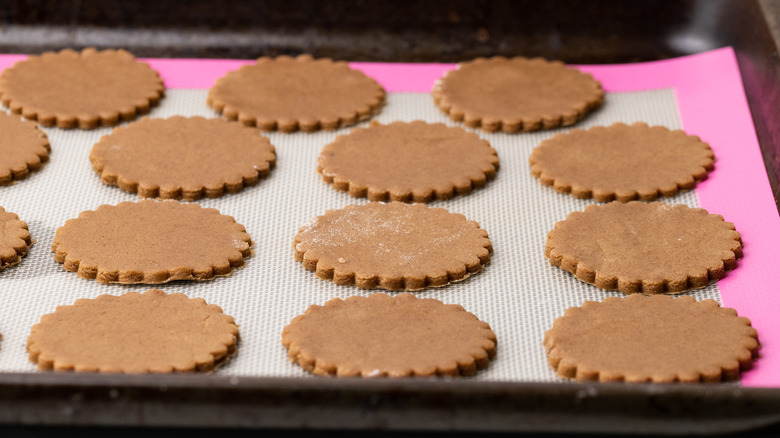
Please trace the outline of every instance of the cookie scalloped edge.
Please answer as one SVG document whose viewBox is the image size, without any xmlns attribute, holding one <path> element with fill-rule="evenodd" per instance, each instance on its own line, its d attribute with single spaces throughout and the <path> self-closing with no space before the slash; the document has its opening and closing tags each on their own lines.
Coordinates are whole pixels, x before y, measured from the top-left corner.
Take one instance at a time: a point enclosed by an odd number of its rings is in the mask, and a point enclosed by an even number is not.
<svg viewBox="0 0 780 438">
<path fill-rule="evenodd" d="M 487 231 L 481 228 L 476 221 L 469 220 L 462 214 L 450 212 L 443 208 L 431 208 L 433 210 L 443 210 L 449 214 L 461 217 L 467 225 L 481 231 L 483 241 L 482 250 L 479 254 L 475 254 L 469 263 L 463 263 L 461 268 L 456 271 L 446 270 L 444 275 L 409 276 L 405 275 L 395 276 L 382 276 L 376 275 L 362 276 L 355 272 L 336 272 L 335 266 L 330 266 L 319 260 L 309 256 L 310 252 L 300 249 L 299 245 L 302 241 L 299 234 L 309 227 L 309 225 L 302 225 L 292 244 L 295 251 L 295 260 L 302 263 L 305 269 L 313 271 L 318 278 L 345 286 L 355 286 L 360 289 L 382 289 L 390 291 L 416 291 L 431 287 L 442 287 L 452 283 L 462 281 L 482 270 L 484 266 L 488 264 L 493 250 Z M 362 207 L 358 205 L 348 205 L 343 209 L 352 209 Z M 328 210 L 322 216 L 326 215 L 340 210 Z M 423 204 L 412 204 L 424 208 L 429 208 Z"/>
<path fill-rule="evenodd" d="M 271 147 L 272 156 L 267 162 L 266 166 L 256 167 L 254 174 L 234 175 L 241 177 L 230 180 L 226 177 L 219 186 L 208 187 L 204 186 L 185 188 L 180 185 L 172 189 L 162 188 L 157 184 L 144 184 L 139 181 L 127 179 L 106 170 L 104 162 L 98 160 L 90 153 L 90 159 L 93 169 L 100 177 L 102 183 L 117 187 L 123 191 L 136 194 L 142 198 L 170 199 L 174 200 L 193 201 L 203 198 L 215 198 L 220 197 L 227 193 L 234 194 L 239 192 L 248 187 L 254 186 L 262 179 L 266 178 L 275 167 L 276 159 L 275 148 L 266 137 L 260 136 L 258 138 L 265 139 Z M 102 137 L 94 147 L 106 138 L 118 131 L 128 129 L 136 123 L 142 123 L 149 119 L 145 117 L 132 124 L 115 128 L 110 135 Z M 207 121 L 221 119 L 209 119 L 198 116 L 188 118 L 199 118 Z M 186 118 L 182 116 L 174 116 L 167 119 Z"/>
<path fill-rule="evenodd" d="M 86 279 L 93 279 L 102 284 L 159 284 L 181 280 L 207 281 L 219 276 L 227 276 L 232 274 L 235 269 L 242 268 L 245 264 L 245 259 L 252 255 L 253 243 L 244 226 L 236 222 L 232 216 L 225 215 L 213 208 L 204 208 L 197 204 L 190 204 L 178 203 L 186 208 L 201 209 L 209 214 L 217 214 L 230 219 L 236 230 L 244 233 L 246 246 L 238 250 L 242 257 L 222 260 L 219 265 L 213 264 L 206 270 L 199 270 L 189 267 L 170 270 L 146 271 L 127 270 L 123 271 L 106 271 L 97 266 L 87 266 L 79 260 L 68 257 L 67 248 L 57 241 L 56 233 L 51 247 L 56 262 L 62 263 L 65 270 L 71 272 L 76 272 L 79 277 Z M 114 206 L 106 204 L 100 206 L 95 210 L 81 212 L 77 218 L 67 220 L 63 227 L 83 217 L 95 214 L 102 209 L 118 207 L 124 204 L 138 204 L 131 201 L 125 201 Z M 143 202 L 159 202 L 151 200 L 144 200 Z M 179 202 L 177 201 L 161 201 L 165 202 Z"/>
<path fill-rule="evenodd" d="M 690 274 L 683 278 L 672 280 L 666 279 L 660 282 L 641 279 L 627 279 L 603 275 L 596 270 L 585 266 L 573 257 L 554 253 L 555 247 L 550 244 L 550 238 L 554 233 L 558 223 L 547 235 L 544 254 L 551 264 L 573 274 L 577 279 L 605 290 L 617 290 L 625 294 L 679 294 L 690 290 L 702 288 L 725 277 L 727 272 L 737 268 L 737 260 L 743 257 L 741 235 L 737 232 L 733 223 L 725 221 L 721 215 L 707 213 L 705 209 L 687 207 L 698 214 L 718 217 L 730 232 L 736 244 L 734 249 L 730 251 L 728 257 L 721 256 L 720 264 L 716 269 L 703 268 L 704 272 L 697 274 Z M 567 219 L 584 214 L 590 209 L 603 207 L 603 205 L 589 205 L 583 212 L 577 211 L 570 213 Z"/>
<path fill-rule="evenodd" d="M 644 376 L 638 379 L 623 373 L 610 374 L 594 370 L 587 370 L 559 355 L 556 349 L 555 340 L 551 333 L 555 326 L 545 332 L 543 343 L 548 357 L 548 362 L 558 376 L 581 381 L 621 382 L 630 383 L 669 383 L 680 382 L 685 383 L 708 382 L 717 382 L 737 380 L 741 372 L 752 368 L 754 359 L 758 357 L 760 346 L 756 330 L 752 328 L 750 320 L 744 317 L 738 317 L 736 309 L 723 307 L 714 300 L 707 300 L 697 301 L 691 296 L 676 298 L 668 296 L 653 296 L 657 298 L 664 298 L 672 300 L 682 300 L 687 303 L 694 302 L 701 306 L 717 307 L 719 312 L 733 316 L 752 329 L 749 338 L 754 341 L 742 346 L 742 353 L 728 366 L 721 365 L 718 369 L 709 371 L 701 370 L 695 375 L 677 375 L 671 380 L 663 376 Z M 608 297 L 603 302 L 585 301 L 581 307 L 574 307 L 567 309 L 562 317 L 558 318 L 570 317 L 586 308 L 617 300 L 640 298 L 643 295 L 631 295 L 625 298 L 615 297 Z"/>
<path fill-rule="evenodd" d="M 20 120 L 20 122 L 27 126 L 31 126 L 35 130 L 40 141 L 39 145 L 44 149 L 36 153 L 31 153 L 27 160 L 25 160 L 24 167 L 20 166 L 15 168 L 4 169 L 0 169 L 0 186 L 10 184 L 16 181 L 27 178 L 31 172 L 39 170 L 49 159 L 51 151 L 51 145 L 45 132 L 39 129 L 36 123 L 28 120 Z M 5 169 L 9 173 L 3 173 Z"/>
<path fill-rule="evenodd" d="M 609 202 L 613 201 L 626 202 L 637 200 L 649 202 L 654 201 L 660 197 L 671 197 L 676 195 L 680 192 L 694 189 L 697 183 L 706 179 L 708 175 L 714 168 L 715 157 L 709 145 L 701 140 L 698 136 L 688 134 L 681 130 L 668 130 L 674 135 L 682 135 L 691 139 L 691 143 L 703 144 L 708 151 L 710 160 L 694 171 L 689 178 L 675 182 L 665 187 L 660 187 L 652 192 L 641 192 L 634 191 L 619 193 L 614 190 L 598 191 L 568 183 L 547 175 L 535 159 L 533 150 L 530 156 L 529 161 L 532 176 L 538 179 L 542 185 L 552 186 L 555 192 L 569 194 L 578 199 L 588 199 L 592 198 L 598 202 Z M 565 133 L 557 134 L 539 145 L 534 151 L 546 143 L 554 140 L 558 137 L 563 137 L 576 132 L 583 132 L 595 129 L 606 129 L 610 127 L 598 126 L 587 130 L 581 129 L 575 129 Z M 651 127 L 643 122 L 638 122 L 631 125 L 627 125 L 618 121 L 610 126 L 622 125 Z M 661 126 L 653 126 L 650 128 L 665 128 Z"/>
<path fill-rule="evenodd" d="M 329 58 L 315 58 L 307 54 L 302 54 L 294 58 L 286 55 L 275 57 L 259 57 L 256 64 L 244 65 L 239 70 L 253 67 L 259 63 L 270 62 L 277 60 L 293 60 L 301 62 L 324 62 L 358 72 L 373 83 L 377 89 L 375 97 L 360 106 L 350 113 L 327 119 L 322 118 L 302 119 L 283 119 L 259 118 L 231 106 L 219 98 L 213 95 L 213 86 L 209 91 L 206 104 L 229 121 L 237 121 L 245 126 L 254 127 L 267 132 L 276 131 L 288 133 L 299 131 L 306 132 L 313 132 L 321 130 L 330 131 L 354 125 L 361 121 L 367 120 L 380 112 L 386 101 L 386 93 L 383 87 L 376 82 L 376 80 L 358 70 L 350 68 L 346 61 L 334 61 Z M 215 87 L 225 78 L 235 71 L 233 71 L 216 80 Z"/>
<path fill-rule="evenodd" d="M 33 242 L 27 226 L 26 222 L 19 220 L 18 215 L 7 211 L 0 207 L 0 215 L 5 214 L 11 215 L 15 219 L 11 219 L 16 227 L 17 232 L 14 240 L 7 248 L 9 249 L 8 254 L 0 253 L 0 271 L 16 265 L 20 263 L 22 258 L 28 253 Z M 2 221 L 0 225 L 8 223 L 12 221 Z M 0 250 L 2 250 L 3 246 L 0 246 Z M 8 230 L 5 231 L 7 236 Z"/>
<path fill-rule="evenodd" d="M 540 57 L 529 58 L 523 57 L 508 58 L 500 56 L 489 58 L 479 57 L 471 61 L 460 63 L 458 66 L 488 62 L 492 59 L 499 60 L 505 60 L 522 59 L 531 62 L 541 62 L 575 70 L 581 74 L 591 78 L 597 86 L 595 95 L 593 99 L 580 103 L 573 109 L 554 117 L 522 118 L 507 119 L 487 118 L 474 114 L 469 114 L 467 109 L 451 104 L 446 95 L 442 92 L 443 82 L 453 70 L 449 71 L 435 82 L 432 92 L 433 100 L 437 107 L 454 121 L 464 123 L 467 127 L 492 132 L 502 131 L 506 133 L 517 133 L 551 129 L 573 125 L 581 120 L 603 104 L 605 94 L 599 82 L 595 80 L 591 74 L 567 67 L 562 61 L 549 61 Z"/>
<path fill-rule="evenodd" d="M 381 377 L 395 378 L 441 376 L 449 377 L 472 376 L 479 370 L 487 368 L 491 360 L 496 356 L 497 344 L 497 339 L 495 334 L 487 323 L 478 319 L 473 313 L 466 311 L 460 304 L 445 304 L 438 300 L 429 298 L 425 299 L 439 302 L 445 307 L 468 313 L 480 322 L 480 327 L 486 330 L 491 334 L 485 337 L 486 342 L 482 345 L 480 353 L 452 360 L 445 365 L 416 370 L 411 368 L 406 369 L 398 373 L 390 373 L 385 370 L 373 370 L 369 373 L 363 373 L 358 369 L 342 367 L 317 358 L 297 345 L 293 344 L 286 336 L 289 331 L 289 326 L 298 321 L 306 318 L 313 313 L 325 308 L 343 305 L 350 301 L 371 299 L 372 300 L 383 299 L 422 300 L 411 294 L 400 294 L 394 297 L 381 293 L 376 293 L 366 297 L 360 296 L 352 296 L 345 299 L 334 298 L 326 302 L 323 306 L 317 305 L 311 305 L 304 313 L 297 316 L 282 330 L 282 344 L 288 351 L 288 356 L 291 363 L 296 363 L 310 373 L 321 376 L 354 377 L 374 378 Z"/>
<path fill-rule="evenodd" d="M 158 289 L 150 289 L 142 293 L 130 292 L 119 296 L 115 296 L 107 294 L 101 295 L 93 299 L 79 299 L 70 306 L 58 306 L 55 312 L 62 307 L 72 307 L 82 305 L 88 302 L 96 301 L 117 300 L 129 295 L 165 295 L 167 299 L 175 299 L 191 301 L 205 306 L 215 314 L 222 315 L 227 323 L 233 325 L 232 339 L 228 342 L 223 342 L 226 351 L 217 351 L 203 354 L 198 356 L 199 360 L 195 360 L 192 368 L 180 369 L 173 367 L 169 370 L 159 370 L 147 369 L 141 372 L 150 373 L 181 372 L 212 372 L 236 355 L 241 338 L 238 328 L 232 316 L 226 315 L 220 307 L 214 304 L 207 304 L 203 298 L 190 298 L 181 293 L 173 293 L 167 294 L 163 291 Z M 118 373 L 127 372 L 122 369 L 95 369 L 80 367 L 76 364 L 57 362 L 56 358 L 47 357 L 33 341 L 32 334 L 41 323 L 40 323 L 33 325 L 26 347 L 30 361 L 37 364 L 40 370 L 49 371 L 97 372 Z M 47 317 L 52 314 L 48 314 L 41 317 L 41 322 Z"/>
<path fill-rule="evenodd" d="M 153 69 L 146 63 L 137 60 L 133 54 L 122 49 L 115 50 L 111 49 L 99 51 L 95 48 L 87 48 L 79 52 L 69 49 L 65 49 L 58 52 L 46 52 L 40 55 L 32 55 L 28 58 L 55 56 L 62 54 L 74 54 L 78 56 L 90 56 L 97 53 L 114 52 L 145 66 L 156 76 L 158 85 L 152 93 L 131 103 L 124 105 L 116 110 L 104 112 L 100 114 L 77 114 L 63 113 L 55 114 L 27 106 L 14 100 L 3 89 L 3 81 L 0 75 L 0 100 L 3 106 L 7 107 L 15 114 L 21 114 L 24 118 L 37 121 L 41 126 L 68 129 L 76 128 L 86 130 L 114 126 L 122 122 L 136 119 L 140 115 L 147 114 L 152 107 L 156 106 L 164 96 L 165 90 L 164 84 L 157 71 Z"/>
<path fill-rule="evenodd" d="M 322 154 L 318 162 L 317 173 L 321 175 L 324 182 L 329 184 L 338 191 L 346 192 L 353 198 L 366 198 L 371 201 L 384 202 L 428 203 L 437 200 L 447 200 L 456 196 L 469 195 L 473 190 L 485 187 L 488 182 L 494 179 L 499 168 L 499 162 L 497 151 L 491 147 L 487 140 L 481 139 L 475 134 L 456 127 L 449 127 L 441 123 L 428 123 L 421 121 L 405 122 L 397 121 L 389 124 L 383 125 L 373 120 L 368 128 L 355 128 L 350 133 L 361 130 L 367 130 L 375 126 L 389 126 L 400 124 L 423 123 L 434 126 L 442 126 L 452 129 L 459 129 L 465 134 L 475 137 L 491 151 L 492 155 L 490 166 L 479 170 L 483 173 L 478 177 L 466 176 L 455 182 L 450 183 L 446 188 L 429 188 L 397 192 L 388 189 L 358 184 L 345 179 L 323 174 Z M 349 134 L 339 136 L 327 146 L 337 143 L 349 135 Z"/>
</svg>

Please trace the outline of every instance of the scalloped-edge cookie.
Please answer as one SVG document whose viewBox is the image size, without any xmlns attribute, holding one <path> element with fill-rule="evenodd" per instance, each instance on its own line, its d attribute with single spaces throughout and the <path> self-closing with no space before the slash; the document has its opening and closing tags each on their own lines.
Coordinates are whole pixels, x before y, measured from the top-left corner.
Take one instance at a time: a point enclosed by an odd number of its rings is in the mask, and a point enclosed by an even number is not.
<svg viewBox="0 0 780 438">
<path fill-rule="evenodd" d="M 420 299 L 410 294 L 402 294 L 394 297 L 384 294 L 374 294 L 367 297 L 353 296 L 343 300 L 335 297 L 323 306 L 311 305 L 303 315 L 296 316 L 282 332 L 282 344 L 287 348 L 290 361 L 298 364 L 304 369 L 316 375 L 346 377 L 374 377 L 451 376 L 472 375 L 487 366 L 496 353 L 496 336 L 489 325 L 456 304 L 446 304 L 434 299 Z"/>
<path fill-rule="evenodd" d="M 167 294 L 157 288 L 142 293 L 132 292 L 120 296 L 102 295 L 94 299 L 79 299 L 72 305 L 57 307 L 55 312 L 43 316 L 38 324 L 32 327 L 27 344 L 28 358 L 42 370 L 113 373 L 163 373 L 201 371 L 212 371 L 236 353 L 239 340 L 239 332 L 232 316 L 225 315 L 219 306 L 207 303 L 201 298 L 190 298 L 180 293 Z"/>
<path fill-rule="evenodd" d="M 275 149 L 267 138 L 258 134 L 256 130 L 220 119 L 175 116 L 167 119 L 145 119 L 115 129 L 93 146 L 89 157 L 94 169 L 100 176 L 103 183 L 116 186 L 125 191 L 147 198 L 195 200 L 205 196 L 211 198 L 218 197 L 226 193 L 235 193 L 267 176 L 274 165 L 276 160 Z"/>
<path fill-rule="evenodd" d="M 102 126 L 111 126 L 149 112 L 151 106 L 156 105 L 164 93 L 164 84 L 157 72 L 125 50 L 99 50 L 88 48 L 80 52 L 68 49 L 31 56 L 4 70 L 0 76 L 0 97 L 3 105 L 28 119 L 35 120 L 42 126 L 54 126 L 67 129 L 71 128 L 90 129 Z"/>
<path fill-rule="evenodd" d="M 3 207 L 0 207 L 0 272 L 4 269 L 20 263 L 22 257 L 27 254 L 32 243 L 32 239 L 26 223 L 20 220 L 17 214 L 5 211 Z"/>
<path fill-rule="evenodd" d="M 248 126 L 255 126 L 264 131 L 278 131 L 282 132 L 332 130 L 355 124 L 379 112 L 385 101 L 385 91 L 374 79 L 357 70 L 350 68 L 346 62 L 332 60 L 327 58 L 315 59 L 308 55 L 301 55 L 296 58 L 281 56 L 275 58 L 261 57 L 253 65 L 246 65 L 219 78 L 208 93 L 207 104 L 228 119 L 240 122 Z"/>
<path fill-rule="evenodd" d="M 608 127 L 594 127 L 587 130 L 576 129 L 567 133 L 559 134 L 543 142 L 532 151 L 529 160 L 533 175 L 544 185 L 553 187 L 556 192 L 568 193 L 577 198 L 593 198 L 600 202 L 618 201 L 625 202 L 637 199 L 652 201 L 661 196 L 674 196 L 681 190 L 690 190 L 713 169 L 714 155 L 708 144 L 680 130 L 673 130 L 660 126 L 651 127 L 644 123 L 628 124 L 616 123 Z"/>
<path fill-rule="evenodd" d="M 555 128 L 575 124 L 603 103 L 604 95 L 601 84 L 590 75 L 566 66 L 561 61 L 549 61 L 539 58 L 516 57 L 512 58 L 495 57 L 490 59 L 480 58 L 459 64 L 457 69 L 449 71 L 435 83 L 432 93 L 435 104 L 454 121 L 461 122 L 471 128 L 479 128 L 487 132 L 501 131 L 513 133 Z"/>
<path fill-rule="evenodd" d="M 368 128 L 356 128 L 347 135 L 337 137 L 335 141 L 325 146 L 319 157 L 317 170 L 322 176 L 324 181 L 341 191 L 347 191 L 352 197 L 366 197 L 373 201 L 427 202 L 452 198 L 452 196 L 469 194 L 475 188 L 480 188 L 495 176 L 499 161 L 495 149 L 475 134 L 456 127 L 448 127 L 442 123 L 431 124 L 421 121 L 399 122 L 383 125 L 373 121 Z"/>
<path fill-rule="evenodd" d="M 720 307 L 715 300 L 696 301 L 693 297 L 648 296 L 636 294 L 626 297 L 610 297 L 601 302 L 587 301 L 580 307 L 569 308 L 562 317 L 556 319 L 551 329 L 546 332 L 543 343 L 547 352 L 549 363 L 559 376 L 580 380 L 668 383 L 675 382 L 715 382 L 738 379 L 741 370 L 750 368 L 759 348 L 757 333 L 747 318 L 738 316 L 734 309 Z"/>
<path fill-rule="evenodd" d="M 27 177 L 30 172 L 37 170 L 48 161 L 51 150 L 47 135 L 33 122 L 23 120 L 19 117 L 10 115 L 0 112 L 0 131 L 2 135 L 0 139 L 0 185 L 5 185 Z"/>
<path fill-rule="evenodd" d="M 348 206 L 342 209 L 328 211 L 301 228 L 294 240 L 295 258 L 307 269 L 315 272 L 317 277 L 341 285 L 354 285 L 362 289 L 378 288 L 395 291 L 400 290 L 414 291 L 429 287 L 438 287 L 462 280 L 479 271 L 489 262 L 492 246 L 487 232 L 461 214 L 452 213 L 442 208 L 430 208 L 423 204 L 408 204 L 393 202 L 388 204 L 378 203 Z"/>
<path fill-rule="evenodd" d="M 116 205 L 101 205 L 96 210 L 82 212 L 78 218 L 70 219 L 56 231 L 52 247 L 56 261 L 63 264 L 65 270 L 75 272 L 82 278 L 95 280 L 100 283 L 114 283 L 133 284 L 137 283 L 156 284 L 177 280 L 210 280 L 217 276 L 229 275 L 237 268 L 242 267 L 251 253 L 252 242 L 243 225 L 237 223 L 233 217 L 221 214 L 218 210 L 180 202 L 144 200 L 139 202 L 123 202 Z"/>
<path fill-rule="evenodd" d="M 647 203 L 633 201 L 628 203 L 613 202 L 605 205 L 590 205 L 582 212 L 573 212 L 563 221 L 556 223 L 553 230 L 548 233 L 545 254 L 550 263 L 573 274 L 580 280 L 608 290 L 616 289 L 626 294 L 637 293 L 657 294 L 662 293 L 678 293 L 705 286 L 724 277 L 727 271 L 737 268 L 737 259 L 742 257 L 742 243 L 740 234 L 731 222 L 725 222 L 721 215 L 711 214 L 700 208 L 691 208 L 685 205 L 671 205 L 661 202 Z"/>
</svg>

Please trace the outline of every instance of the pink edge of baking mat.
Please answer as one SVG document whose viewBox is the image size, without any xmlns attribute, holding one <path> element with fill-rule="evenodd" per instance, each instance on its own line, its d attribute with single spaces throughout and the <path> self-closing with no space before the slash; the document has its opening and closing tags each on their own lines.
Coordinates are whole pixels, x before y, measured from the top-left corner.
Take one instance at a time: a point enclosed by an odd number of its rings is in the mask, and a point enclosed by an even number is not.
<svg viewBox="0 0 780 438">
<path fill-rule="evenodd" d="M 776 318 L 779 300 L 773 278 L 780 241 L 780 219 L 765 169 L 733 48 L 728 47 L 695 55 L 669 60 L 639 64 L 580 67 L 602 82 L 606 90 L 614 92 L 661 88 L 674 88 L 684 131 L 697 135 L 711 145 L 716 157 L 715 170 L 695 189 L 700 205 L 711 213 L 720 214 L 740 231 L 744 244 L 744 256 L 739 262 L 739 266 L 718 283 L 724 306 L 735 308 L 740 315 L 750 318 L 758 333 L 762 348 L 753 369 L 743 374 L 742 385 L 754 387 L 780 387 L 780 319 Z"/>
<path fill-rule="evenodd" d="M 753 369 L 743 374 L 742 385 L 754 387 L 780 387 L 780 322 L 773 317 L 778 304 L 772 281 L 780 240 L 780 221 L 764 166 L 733 49 L 728 47 L 699 54 L 668 60 L 636 64 L 579 66 L 600 81 L 608 92 L 635 91 L 663 88 L 674 88 L 683 127 L 688 133 L 697 135 L 710 144 L 717 158 L 715 171 L 695 189 L 701 206 L 733 223 L 741 234 L 745 245 L 743 258 L 736 269 L 718 283 L 724 305 L 738 310 L 739 314 L 750 318 L 759 335 L 762 345 L 761 356 Z M 208 89 L 227 72 L 255 61 L 251 60 L 156 59 L 143 59 L 159 72 L 168 88 Z M 355 68 L 375 78 L 389 92 L 430 92 L 435 80 L 456 66 L 452 64 L 350 63 Z M 0 69 L 10 66 L 25 55 L 0 55 Z"/>
</svg>

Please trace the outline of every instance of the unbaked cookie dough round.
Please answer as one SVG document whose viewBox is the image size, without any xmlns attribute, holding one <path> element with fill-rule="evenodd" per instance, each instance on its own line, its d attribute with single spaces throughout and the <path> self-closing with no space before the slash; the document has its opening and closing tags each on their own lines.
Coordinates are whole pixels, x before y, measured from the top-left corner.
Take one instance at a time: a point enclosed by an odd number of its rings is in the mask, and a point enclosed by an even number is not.
<svg viewBox="0 0 780 438">
<path fill-rule="evenodd" d="M 436 287 L 462 280 L 479 271 L 489 262 L 492 246 L 487 233 L 476 222 L 467 220 L 463 215 L 451 213 L 442 208 L 430 208 L 423 204 L 373 203 L 359 206 L 351 205 L 339 210 L 331 210 L 302 227 L 294 239 L 295 258 L 320 278 L 342 285 L 353 285 L 363 289 L 376 288 L 413 291 L 429 287 Z"/>
<path fill-rule="evenodd" d="M 394 297 L 384 294 L 374 294 L 367 297 L 354 296 L 343 300 L 336 298 L 322 306 L 314 305 L 284 328 L 281 341 L 288 350 L 289 359 L 306 370 L 318 375 L 356 376 L 369 377 L 447 376 L 474 375 L 478 369 L 485 368 L 496 353 L 496 336 L 489 326 L 457 304 L 447 305 L 436 299 L 420 299 L 410 294 L 402 294 Z"/>
<path fill-rule="evenodd" d="M 99 50 L 88 48 L 80 52 L 67 49 L 57 52 L 47 52 L 40 55 L 33 55 L 4 70 L 0 76 L 0 96 L 3 105 L 28 119 L 35 120 L 42 126 L 55 126 L 62 128 L 92 129 L 101 126 L 111 126 L 123 121 L 131 120 L 142 114 L 149 112 L 150 107 L 157 104 L 164 93 L 163 81 L 156 72 L 145 63 L 137 61 L 133 55 L 123 50 Z"/>
<path fill-rule="evenodd" d="M 373 201 L 427 202 L 452 198 L 453 196 L 470 194 L 473 189 L 482 187 L 495 176 L 499 163 L 496 151 L 483 139 L 462 129 L 441 124 L 431 124 L 421 121 L 410 122 L 395 122 L 385 126 L 374 121 L 368 128 L 357 128 L 347 135 L 337 137 L 335 141 L 325 146 L 319 157 L 317 170 L 322 176 L 324 181 L 331 184 L 336 190 L 347 191 L 352 197 L 366 197 Z"/>
<path fill-rule="evenodd" d="M 295 58 L 280 56 L 275 58 L 261 57 L 255 64 L 246 65 L 219 78 L 208 93 L 207 104 L 229 120 L 236 120 L 248 126 L 257 126 L 260 130 L 282 132 L 330 130 L 352 125 L 379 112 L 385 100 L 385 91 L 376 81 L 357 70 L 350 68 L 346 62 L 327 59 L 315 59 L 308 55 L 302 55 Z"/>
</svg>

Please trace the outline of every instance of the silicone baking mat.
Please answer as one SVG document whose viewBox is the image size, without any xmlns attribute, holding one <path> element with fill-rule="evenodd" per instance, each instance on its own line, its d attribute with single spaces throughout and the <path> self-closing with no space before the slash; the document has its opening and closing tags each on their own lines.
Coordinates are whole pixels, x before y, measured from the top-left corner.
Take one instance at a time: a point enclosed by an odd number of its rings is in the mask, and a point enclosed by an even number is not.
<svg viewBox="0 0 780 438">
<path fill-rule="evenodd" d="M 711 144 L 717 159 L 715 171 L 694 190 L 665 201 L 703 207 L 735 224 L 746 245 L 738 268 L 717 284 L 688 293 L 698 299 L 713 298 L 751 318 L 764 347 L 755 368 L 742 376 L 744 386 L 780 386 L 780 360 L 771 312 L 780 302 L 770 287 L 774 248 L 780 247 L 778 219 L 732 49 L 727 48 L 684 58 L 643 64 L 580 67 L 600 80 L 608 93 L 603 107 L 575 127 L 580 128 L 622 122 L 642 121 L 694 133 Z M 555 193 L 531 177 L 527 156 L 541 141 L 567 129 L 513 135 L 475 131 L 497 148 L 501 166 L 496 179 L 474 194 L 431 204 L 464 214 L 487 230 L 496 250 L 487 269 L 465 281 L 442 288 L 425 290 L 418 295 L 460 304 L 490 324 L 498 336 L 498 357 L 475 380 L 561 382 L 547 364 L 541 341 L 545 330 L 569 307 L 621 293 L 601 291 L 550 265 L 543 256 L 546 233 L 569 213 L 593 203 Z M 201 205 L 216 208 L 245 225 L 256 245 L 246 267 L 230 276 L 203 283 L 178 282 L 158 286 L 167 292 L 181 292 L 219 305 L 239 323 L 242 337 L 238 355 L 217 373 L 227 375 L 314 378 L 289 361 L 280 341 L 281 328 L 312 304 L 321 304 L 332 298 L 373 293 L 320 280 L 293 259 L 292 241 L 299 227 L 326 210 L 366 201 L 332 190 L 315 172 L 317 157 L 322 147 L 350 129 L 333 132 L 268 134 L 278 153 L 277 166 L 268 178 L 238 194 L 198 201 Z M 0 272 L 0 332 L 3 336 L 0 358 L 1 372 L 37 372 L 26 356 L 25 343 L 30 328 L 41 316 L 80 298 L 145 290 L 153 286 L 101 285 L 64 271 L 53 259 L 50 247 L 56 229 L 83 210 L 94 210 L 98 205 L 139 200 L 136 196 L 102 184 L 87 159 L 93 143 L 112 130 L 68 131 L 46 128 L 53 148 L 50 162 L 28 179 L 0 189 L 0 205 L 26 221 L 36 243 L 20 265 Z M 455 65 L 352 63 L 376 79 L 389 91 L 387 104 L 375 119 L 381 122 L 423 120 L 457 126 L 436 108 L 429 94 L 435 80 Z M 183 115 L 218 116 L 205 104 L 207 91 L 216 78 L 251 61 L 226 60 L 146 59 L 165 79 L 168 94 L 148 117 Z M 24 56 L 1 55 L 0 68 L 9 66 Z"/>
</svg>

